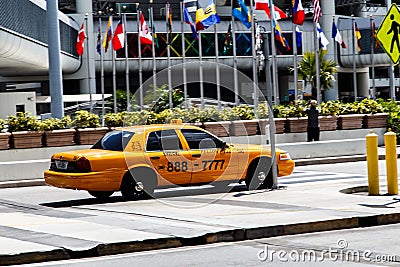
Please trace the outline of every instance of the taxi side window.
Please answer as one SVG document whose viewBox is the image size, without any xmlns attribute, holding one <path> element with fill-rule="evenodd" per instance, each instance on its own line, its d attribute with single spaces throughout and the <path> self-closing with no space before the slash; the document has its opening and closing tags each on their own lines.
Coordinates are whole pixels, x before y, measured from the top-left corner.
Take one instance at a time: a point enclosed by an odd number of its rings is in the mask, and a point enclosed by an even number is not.
<svg viewBox="0 0 400 267">
<path fill-rule="evenodd" d="M 222 148 L 224 143 L 223 141 L 206 132 L 200 130 L 194 129 L 181 129 L 181 131 L 185 138 L 188 144 L 190 149 L 207 149 L 218 148 Z"/>
<path fill-rule="evenodd" d="M 180 141 L 178 136 L 174 130 L 163 130 L 159 131 L 151 132 L 148 137 L 147 141 L 146 150 L 149 151 L 153 151 L 174 150 L 180 150 L 182 149 L 182 145 Z"/>
</svg>

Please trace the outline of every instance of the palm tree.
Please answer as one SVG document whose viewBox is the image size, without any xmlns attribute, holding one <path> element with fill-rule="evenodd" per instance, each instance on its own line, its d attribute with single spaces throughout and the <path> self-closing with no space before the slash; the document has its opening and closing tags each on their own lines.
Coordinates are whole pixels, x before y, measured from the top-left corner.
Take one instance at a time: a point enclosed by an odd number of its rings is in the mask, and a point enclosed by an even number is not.
<svg viewBox="0 0 400 267">
<path fill-rule="evenodd" d="M 316 97 L 317 92 L 316 77 L 316 69 L 315 52 L 308 51 L 304 53 L 303 58 L 298 65 L 298 71 L 300 76 L 304 79 L 306 84 L 309 83 L 311 84 L 313 97 Z M 337 73 L 337 65 L 335 61 L 325 59 L 325 56 L 328 50 L 320 50 L 319 56 L 320 70 L 320 80 L 321 92 L 326 89 L 329 90 L 333 86 L 332 82 L 335 81 L 334 73 Z M 293 71 L 293 68 L 290 69 Z"/>
</svg>

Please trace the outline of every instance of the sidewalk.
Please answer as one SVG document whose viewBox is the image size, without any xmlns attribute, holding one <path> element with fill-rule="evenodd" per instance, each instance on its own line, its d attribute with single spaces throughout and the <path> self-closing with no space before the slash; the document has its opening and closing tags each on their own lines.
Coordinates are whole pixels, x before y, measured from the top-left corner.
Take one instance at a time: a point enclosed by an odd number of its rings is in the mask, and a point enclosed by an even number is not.
<svg viewBox="0 0 400 267">
<path fill-rule="evenodd" d="M 37 187 L 34 192 L 40 197 L 41 205 L 23 203 L 23 200 L 3 197 L 0 201 L 0 265 L 18 264 L 75 258 L 92 257 L 147 250 L 253 239 L 268 237 L 389 224 L 400 223 L 400 201 L 391 196 L 385 195 L 385 181 L 381 181 L 382 188 L 380 196 L 367 196 L 365 191 L 366 181 L 357 174 L 345 180 L 317 183 L 311 186 L 299 183 L 273 190 L 246 191 L 242 185 L 235 186 L 230 193 L 224 194 L 206 186 L 199 188 L 164 189 L 156 192 L 157 199 L 137 201 L 125 201 L 117 194 L 105 203 L 88 197 L 86 192 L 72 191 L 58 189 L 68 201 L 46 202 L 47 191 L 57 189 L 45 187 Z M 354 194 L 344 194 L 344 190 Z"/>
</svg>

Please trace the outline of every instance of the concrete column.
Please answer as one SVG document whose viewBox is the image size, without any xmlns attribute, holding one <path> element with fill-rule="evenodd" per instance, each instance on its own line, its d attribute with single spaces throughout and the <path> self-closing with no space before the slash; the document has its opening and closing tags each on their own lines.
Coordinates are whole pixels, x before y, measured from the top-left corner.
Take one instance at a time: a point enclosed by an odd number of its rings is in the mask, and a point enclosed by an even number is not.
<svg viewBox="0 0 400 267">
<path fill-rule="evenodd" d="M 332 25 L 333 17 L 335 14 L 335 1 L 319 1 L 320 3 L 323 15 L 320 19 L 320 24 L 324 33 L 327 38 L 329 42 L 328 51 L 326 55 L 326 59 L 334 60 L 334 41 L 332 38 Z M 325 100 L 338 100 L 338 83 L 333 81 L 333 87 L 328 90 L 324 90 L 324 94 Z"/>
<path fill-rule="evenodd" d="M 363 97 L 369 97 L 369 76 L 368 67 L 361 72 L 358 72 L 357 76 L 358 92 L 358 96 Z"/>
<path fill-rule="evenodd" d="M 82 64 L 81 68 L 84 72 L 88 73 L 88 65 L 87 67 L 88 62 L 87 53 L 88 49 L 90 49 L 89 54 L 90 73 L 86 77 L 80 81 L 80 92 L 87 94 L 91 93 L 94 94 L 96 93 L 95 66 L 96 46 L 96 34 L 94 33 L 93 20 L 93 14 L 92 1 L 76 1 L 76 5 L 77 13 L 82 14 L 81 19 L 77 20 L 80 27 L 84 22 L 85 14 L 88 13 L 88 28 L 85 24 L 85 31 L 89 40 L 85 44 L 85 48 L 84 53 L 82 56 Z"/>
<path fill-rule="evenodd" d="M 64 116 L 63 95 L 63 91 L 62 70 L 61 66 L 60 41 L 60 35 L 58 15 L 58 0 L 47 0 L 46 9 L 47 7 L 48 41 L 49 67 L 49 79 L 51 102 L 50 109 L 51 107 L 51 114 L 53 118 L 61 118 Z"/>
</svg>

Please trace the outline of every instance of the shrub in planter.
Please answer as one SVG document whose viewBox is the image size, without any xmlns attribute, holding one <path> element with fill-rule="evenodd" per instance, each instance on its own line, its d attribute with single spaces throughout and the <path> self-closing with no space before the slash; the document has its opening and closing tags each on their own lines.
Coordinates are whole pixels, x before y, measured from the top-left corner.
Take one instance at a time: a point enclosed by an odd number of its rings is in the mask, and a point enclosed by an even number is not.
<svg viewBox="0 0 400 267">
<path fill-rule="evenodd" d="M 360 129 L 362 128 L 363 118 L 365 115 L 361 114 L 357 114 L 357 113 L 359 109 L 359 104 L 356 102 L 352 103 L 342 103 L 339 108 L 338 127 L 338 129 L 344 130 L 345 129 Z"/>
<path fill-rule="evenodd" d="M 120 112 L 122 113 L 109 113 L 105 114 L 104 118 L 104 122 L 107 127 L 120 127 L 124 125 L 124 112 Z"/>
<path fill-rule="evenodd" d="M 336 130 L 337 128 L 337 115 L 339 112 L 340 105 L 340 101 L 325 101 L 327 102 L 322 102 L 319 107 L 321 117 L 320 115 L 319 119 L 320 129 L 322 131 Z"/>
<path fill-rule="evenodd" d="M 72 124 L 76 127 L 76 132 L 74 138 L 75 143 L 81 145 L 93 144 L 101 138 L 105 133 L 109 131 L 109 128 L 105 127 L 100 127 L 100 119 L 98 115 L 91 113 L 87 111 L 81 110 L 75 112 L 75 117 Z"/>
<path fill-rule="evenodd" d="M 4 129 L 6 122 L 5 120 L 0 119 L 0 150 L 7 149 L 9 148 L 9 139 L 10 133 L 6 133 L 2 132 Z"/>
<path fill-rule="evenodd" d="M 40 121 L 35 117 L 28 112 L 17 112 L 16 116 L 8 116 L 7 122 L 8 126 L 8 131 L 11 132 L 10 141 L 10 148 L 34 148 L 41 147 L 42 143 L 42 135 L 41 128 L 42 126 Z"/>
<path fill-rule="evenodd" d="M 294 104 L 285 105 L 282 111 L 283 116 L 287 118 L 285 124 L 285 132 L 293 133 L 302 132 L 306 132 L 307 130 L 307 124 L 308 120 L 306 116 L 305 118 L 306 112 L 305 114 L 304 106 L 302 101 L 295 101 Z"/>
<path fill-rule="evenodd" d="M 61 119 L 55 118 L 51 118 L 45 119 L 42 123 L 42 129 L 44 130 L 43 135 L 42 142 L 43 146 L 66 146 L 74 144 L 74 137 L 75 129 L 68 129 L 71 125 L 72 121 L 69 116 L 66 116 Z"/>
</svg>

